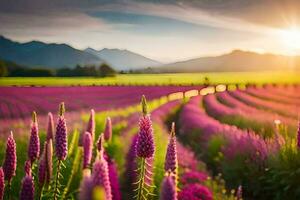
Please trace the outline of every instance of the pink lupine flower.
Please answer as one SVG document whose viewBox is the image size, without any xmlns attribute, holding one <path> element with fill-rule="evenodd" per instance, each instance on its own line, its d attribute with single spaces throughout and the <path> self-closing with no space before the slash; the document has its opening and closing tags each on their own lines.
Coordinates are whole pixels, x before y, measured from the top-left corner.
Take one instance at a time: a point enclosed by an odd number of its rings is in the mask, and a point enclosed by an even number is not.
<svg viewBox="0 0 300 200">
<path fill-rule="evenodd" d="M 177 200 L 177 195 L 175 183 L 173 177 L 169 175 L 168 175 L 164 177 L 161 188 L 160 196 L 160 200 Z"/>
<path fill-rule="evenodd" d="M 92 139 L 94 139 L 95 131 L 95 113 L 93 109 L 91 109 L 90 113 L 90 117 L 88 123 L 88 125 L 86 131 L 90 133 L 92 137 Z"/>
<path fill-rule="evenodd" d="M 27 175 L 31 175 L 31 162 L 32 161 L 29 160 L 25 161 L 24 168 L 25 174 Z"/>
<path fill-rule="evenodd" d="M 23 200 L 34 200 L 34 193 L 35 191 L 34 184 L 32 176 L 29 176 L 27 175 L 23 178 L 22 183 L 20 195 L 20 199 Z"/>
<path fill-rule="evenodd" d="M 241 184 L 238 188 L 236 195 L 237 199 L 238 200 L 242 200 L 242 187 Z"/>
<path fill-rule="evenodd" d="M 198 184 L 189 184 L 180 191 L 178 195 L 178 199 L 183 200 L 192 200 L 190 199 L 197 200 L 213 200 L 213 196 L 210 190 L 206 187 L 202 185 Z"/>
<path fill-rule="evenodd" d="M 52 160 L 53 154 L 53 150 L 52 139 L 51 139 L 47 141 L 46 142 L 46 152 L 45 156 L 46 160 L 46 171 L 47 169 L 46 176 L 46 183 L 49 184 L 51 180 L 53 171 Z"/>
<path fill-rule="evenodd" d="M 208 175 L 202 172 L 196 171 L 190 171 L 185 173 L 181 176 L 180 183 L 183 185 L 191 184 L 196 183 L 202 183 L 207 180 L 208 176 Z"/>
<path fill-rule="evenodd" d="M 142 105 L 143 115 L 140 119 L 139 124 L 139 129 L 137 145 L 137 156 L 144 158 L 150 158 L 154 156 L 154 148 L 155 150 L 154 143 L 153 132 L 151 118 L 150 120 L 150 115 L 147 114 L 147 109 L 146 100 L 144 96 L 142 98 Z"/>
<path fill-rule="evenodd" d="M 87 175 L 85 174 L 82 181 L 80 186 L 79 199 L 82 200 L 90 200 L 92 199 L 93 187 L 94 187 L 93 185 L 93 181 L 91 176 L 90 175 L 90 174 Z"/>
<path fill-rule="evenodd" d="M 33 112 L 32 117 L 31 131 L 29 143 L 28 150 L 28 157 L 32 163 L 37 159 L 39 158 L 40 150 L 40 143 L 38 130 L 38 126 L 36 112 Z"/>
<path fill-rule="evenodd" d="M 154 142 L 152 125 L 149 114 L 141 118 L 139 124 L 140 128 L 138 137 L 137 148 L 137 154 L 139 157 L 148 158 L 153 157 L 154 153 Z"/>
<path fill-rule="evenodd" d="M 165 163 L 164 167 L 165 171 L 169 171 L 169 170 L 175 175 L 177 175 L 177 169 L 178 165 L 177 154 L 176 144 L 175 129 L 175 123 L 173 123 L 172 126 L 171 133 L 167 149 L 167 151 L 165 159 Z"/>
<path fill-rule="evenodd" d="M 92 148 L 93 144 L 92 141 L 92 137 L 90 133 L 89 132 L 85 132 L 83 139 L 83 148 L 84 152 L 83 163 L 83 168 L 88 168 L 90 164 L 92 156 Z"/>
<path fill-rule="evenodd" d="M 112 195 L 112 200 L 120 200 L 121 198 L 119 183 L 118 176 L 117 167 L 114 161 L 106 154 L 104 154 L 106 162 L 107 160 L 108 165 L 109 177 L 111 189 Z"/>
<path fill-rule="evenodd" d="M 50 139 L 52 139 L 53 141 L 54 137 L 54 125 L 53 116 L 51 112 L 49 112 L 48 115 L 48 122 L 47 133 L 46 137 L 47 141 Z"/>
<path fill-rule="evenodd" d="M 44 149 L 39 161 L 38 175 L 38 179 L 40 187 L 42 187 L 44 185 L 46 177 L 47 169 L 46 151 L 47 146 L 47 142 L 45 142 L 44 147 Z"/>
<path fill-rule="evenodd" d="M 105 141 L 110 141 L 110 140 L 112 136 L 112 127 L 111 118 L 109 117 L 106 118 L 106 123 L 104 133 L 104 137 Z"/>
<path fill-rule="evenodd" d="M 126 180 L 128 181 L 126 185 L 130 187 L 133 186 L 133 183 L 136 182 L 137 176 L 138 176 L 137 171 L 136 149 L 137 139 L 138 139 L 138 135 L 137 134 L 133 136 L 131 145 L 130 146 L 129 150 L 126 156 L 126 170 L 125 174 L 126 174 L 127 178 Z"/>
<path fill-rule="evenodd" d="M 10 183 L 13 176 L 15 176 L 17 161 L 16 149 L 16 145 L 15 141 L 13 137 L 13 133 L 11 131 L 11 133 L 7 140 L 6 149 L 6 153 L 4 162 L 3 166 L 3 170 L 5 175 L 5 180 L 6 180 Z"/>
<path fill-rule="evenodd" d="M 101 133 L 98 138 L 97 143 L 97 148 L 98 152 L 102 152 L 103 150 L 104 135 L 105 134 Z"/>
<path fill-rule="evenodd" d="M 100 159 L 96 160 L 93 166 L 92 179 L 94 187 L 95 186 L 99 186 L 104 188 L 106 196 L 106 200 L 112 200 L 111 188 L 110 184 L 108 168 L 107 161 L 102 157 L 104 156 L 100 156 Z"/>
<path fill-rule="evenodd" d="M 55 147 L 56 153 L 56 157 L 57 155 L 58 160 L 65 160 L 67 155 L 68 150 L 67 137 L 67 130 L 66 121 L 63 114 L 64 114 L 65 110 L 64 103 L 61 103 L 60 105 L 60 109 L 59 116 L 56 129 L 55 139 L 55 143 L 56 149 Z"/>
<path fill-rule="evenodd" d="M 3 200 L 4 194 L 5 183 L 4 176 L 3 168 L 1 166 L 0 168 L 0 200 Z"/>
</svg>

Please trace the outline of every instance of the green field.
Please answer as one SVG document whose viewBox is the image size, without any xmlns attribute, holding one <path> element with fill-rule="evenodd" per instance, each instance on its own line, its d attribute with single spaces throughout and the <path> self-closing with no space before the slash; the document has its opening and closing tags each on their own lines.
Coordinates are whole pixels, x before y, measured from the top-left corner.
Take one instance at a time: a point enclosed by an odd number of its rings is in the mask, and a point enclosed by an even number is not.
<svg viewBox="0 0 300 200">
<path fill-rule="evenodd" d="M 300 72 L 219 72 L 217 73 L 195 73 L 161 74 L 131 74 L 117 75 L 116 77 L 102 78 L 80 77 L 14 77 L 10 77 L 0 78 L 0 86 L 25 85 L 41 85 L 56 86 L 79 85 L 149 85 L 169 85 L 173 84 L 175 85 L 179 84 L 183 85 L 198 84 L 204 84 L 204 78 L 208 77 L 210 83 L 217 84 L 224 83 L 222 84 L 238 83 L 242 84 L 249 83 L 261 84 L 268 83 L 300 83 Z"/>
</svg>

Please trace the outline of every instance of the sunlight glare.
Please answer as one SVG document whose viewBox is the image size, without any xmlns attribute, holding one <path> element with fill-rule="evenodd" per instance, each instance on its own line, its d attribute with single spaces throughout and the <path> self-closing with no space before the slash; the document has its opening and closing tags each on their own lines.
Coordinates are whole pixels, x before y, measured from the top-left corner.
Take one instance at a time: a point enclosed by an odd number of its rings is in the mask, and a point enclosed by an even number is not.
<svg viewBox="0 0 300 200">
<path fill-rule="evenodd" d="M 291 49 L 289 50 L 295 50 L 300 49 L 300 29 L 298 28 L 289 28 L 291 29 L 283 30 L 280 33 L 280 35 L 284 44 L 285 45 Z"/>
</svg>

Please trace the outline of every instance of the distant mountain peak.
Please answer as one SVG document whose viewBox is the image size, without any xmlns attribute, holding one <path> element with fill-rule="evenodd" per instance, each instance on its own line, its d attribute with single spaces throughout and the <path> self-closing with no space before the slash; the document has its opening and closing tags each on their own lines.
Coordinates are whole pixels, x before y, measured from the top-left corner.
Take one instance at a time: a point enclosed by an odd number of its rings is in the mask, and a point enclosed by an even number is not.
<svg viewBox="0 0 300 200">
<path fill-rule="evenodd" d="M 293 63 L 291 63 L 291 56 L 278 55 L 269 53 L 260 54 L 252 51 L 248 51 L 237 49 L 225 54 L 217 56 L 203 57 L 196 58 L 189 60 L 168 64 L 161 67 L 156 68 L 156 71 L 161 72 L 166 72 L 170 73 L 175 72 L 213 72 L 236 71 L 272 71 L 276 70 L 278 71 L 283 69 L 286 70 L 291 70 L 300 69 L 300 57 L 298 56 L 293 57 Z"/>
<path fill-rule="evenodd" d="M 139 54 L 133 52 L 126 49 L 110 48 L 104 48 L 100 50 L 96 50 L 92 48 L 88 47 L 90 48 L 85 49 L 85 51 L 92 54 L 97 56 L 108 63 L 108 64 L 112 65 L 112 67 L 118 70 L 126 70 L 124 71 L 141 69 L 149 67 L 153 67 L 161 65 L 162 64 L 157 61 L 153 60 Z"/>
<path fill-rule="evenodd" d="M 15 42 L 0 35 L 0 55 L 2 59 L 14 62 L 23 65 L 34 67 L 60 68 L 63 67 L 74 67 L 78 64 L 82 65 L 91 64 L 99 64 L 104 62 L 100 58 L 92 54 L 74 48 L 66 44 L 49 43 L 49 44 L 43 42 L 37 41 L 32 41 L 24 43 Z"/>
</svg>

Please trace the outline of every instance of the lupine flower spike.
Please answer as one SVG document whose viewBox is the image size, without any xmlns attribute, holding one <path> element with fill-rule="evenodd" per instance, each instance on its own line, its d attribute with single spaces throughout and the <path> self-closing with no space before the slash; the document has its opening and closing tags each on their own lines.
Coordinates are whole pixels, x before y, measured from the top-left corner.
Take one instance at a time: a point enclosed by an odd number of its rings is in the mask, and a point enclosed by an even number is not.
<svg viewBox="0 0 300 200">
<path fill-rule="evenodd" d="M 33 112 L 32 115 L 32 121 L 31 128 L 30 139 L 28 149 L 28 158 L 30 159 L 31 163 L 32 165 L 34 161 L 39 158 L 40 150 L 40 145 L 38 129 L 37 117 L 36 112 Z"/>
<path fill-rule="evenodd" d="M 108 169 L 110 184 L 112 192 L 112 200 L 120 200 L 121 198 L 119 183 L 118 176 L 117 167 L 114 161 L 114 160 L 111 159 L 108 154 L 105 154 L 105 160 L 106 160 L 108 165 Z"/>
<path fill-rule="evenodd" d="M 112 196 L 110 183 L 108 169 L 107 161 L 104 159 L 103 155 L 100 155 L 100 158 L 96 160 L 93 166 L 93 171 L 92 176 L 93 186 L 96 187 L 103 187 L 105 191 L 106 200 L 112 200 Z"/>
<path fill-rule="evenodd" d="M 152 179 L 148 176 L 153 173 L 151 172 L 152 168 L 152 164 L 146 161 L 151 160 L 153 160 L 155 147 L 154 144 L 153 131 L 150 116 L 147 112 L 147 105 L 145 96 L 142 96 L 142 102 L 141 100 L 143 115 L 140 119 L 139 124 L 139 130 L 137 142 L 137 155 L 140 160 L 139 167 L 139 176 L 137 182 L 137 190 L 136 188 L 137 193 L 135 197 L 137 200 L 146 199 L 149 194 L 150 194 L 149 187 L 151 187 L 149 184 L 149 179 Z"/>
<path fill-rule="evenodd" d="M 49 184 L 52 178 L 53 169 L 52 162 L 53 152 L 53 148 L 52 139 L 51 139 L 46 142 L 46 167 L 47 165 L 46 171 L 47 169 L 46 178 L 46 184 Z"/>
<path fill-rule="evenodd" d="M 22 185 L 20 195 L 20 199 L 23 200 L 34 200 L 34 192 L 35 192 L 33 179 L 32 176 L 30 176 L 26 175 L 23 179 L 22 181 Z"/>
<path fill-rule="evenodd" d="M 152 124 L 150 119 L 150 115 L 147 114 L 147 106 L 145 96 L 143 96 L 142 99 L 142 105 L 143 115 L 140 119 L 139 124 L 140 128 L 138 136 L 137 149 L 137 155 L 142 158 L 148 158 L 153 157 L 154 153 L 154 142 Z"/>
<path fill-rule="evenodd" d="M 80 188 L 79 199 L 82 200 L 88 200 L 92 199 L 93 185 L 92 177 L 90 175 L 90 170 L 88 169 L 84 169 L 83 172 L 83 179 L 81 183 Z"/>
<path fill-rule="evenodd" d="M 90 133 L 92 137 L 93 141 L 94 140 L 95 132 L 95 113 L 93 109 L 91 109 L 90 114 L 90 116 L 88 124 L 87 129 L 86 131 Z"/>
<path fill-rule="evenodd" d="M 177 200 L 177 195 L 175 183 L 173 177 L 175 176 L 171 175 L 171 171 L 169 171 L 167 175 L 167 176 L 164 177 L 161 188 L 160 196 L 160 200 Z"/>
<path fill-rule="evenodd" d="M 3 166 L 3 170 L 5 175 L 5 180 L 9 181 L 8 182 L 8 185 L 9 187 L 12 179 L 15 175 L 17 163 L 16 147 L 16 143 L 13 137 L 13 133 L 11 131 L 11 133 L 7 140 L 6 149 L 6 153 L 4 162 Z"/>
<path fill-rule="evenodd" d="M 110 141 L 112 136 L 112 127 L 111 118 L 109 117 L 106 118 L 106 123 L 104 133 L 104 137 L 105 141 Z"/>
<path fill-rule="evenodd" d="M 165 160 L 164 168 L 166 172 L 170 171 L 174 177 L 175 185 L 177 185 L 177 178 L 178 172 L 177 174 L 178 168 L 177 152 L 176 143 L 175 128 L 175 124 L 173 121 L 172 125 L 170 137 L 167 149 Z"/>
<path fill-rule="evenodd" d="M 237 190 L 236 196 L 237 198 L 237 200 L 242 200 L 242 186 L 240 185 Z"/>
<path fill-rule="evenodd" d="M 47 141 L 51 139 L 52 141 L 54 138 L 54 125 L 53 116 L 51 112 L 49 112 L 48 115 L 48 124 L 47 131 L 47 135 L 46 137 Z"/>
<path fill-rule="evenodd" d="M 45 183 L 47 170 L 47 165 L 46 154 L 47 142 L 44 143 L 44 148 L 43 152 L 39 161 L 38 175 L 38 179 L 40 191 L 39 190 L 40 194 L 38 195 L 41 195 L 41 191 Z"/>
<path fill-rule="evenodd" d="M 32 161 L 29 160 L 25 161 L 24 168 L 25 174 L 27 175 L 31 175 L 31 162 Z"/>
<path fill-rule="evenodd" d="M 103 152 L 103 151 L 104 136 L 103 135 L 105 134 L 101 133 L 98 138 L 97 145 L 97 149 L 100 154 Z"/>
<path fill-rule="evenodd" d="M 65 160 L 67 155 L 68 148 L 67 143 L 67 130 L 66 121 L 64 117 L 65 108 L 64 103 L 61 103 L 60 105 L 58 122 L 57 122 L 55 138 L 56 151 L 56 155 L 58 160 Z"/>
<path fill-rule="evenodd" d="M 0 200 L 3 200 L 4 194 L 4 189 L 5 185 L 4 174 L 3 169 L 4 168 L 0 167 Z"/>
<path fill-rule="evenodd" d="M 64 117 L 65 107 L 63 101 L 60 105 L 59 112 L 59 116 L 56 128 L 55 140 L 55 144 L 56 156 L 58 160 L 57 164 L 56 177 L 55 176 L 54 199 L 58 198 L 57 197 L 58 189 L 58 181 L 60 170 L 60 166 L 62 161 L 66 159 L 67 154 L 68 150 L 67 141 L 67 130 L 66 121 Z"/>
<path fill-rule="evenodd" d="M 89 132 L 85 132 L 83 139 L 83 149 L 84 153 L 83 162 L 83 167 L 84 169 L 89 167 L 90 163 L 91 163 L 92 153 L 92 148 L 93 144 L 92 141 L 92 137 L 90 133 Z"/>
</svg>

